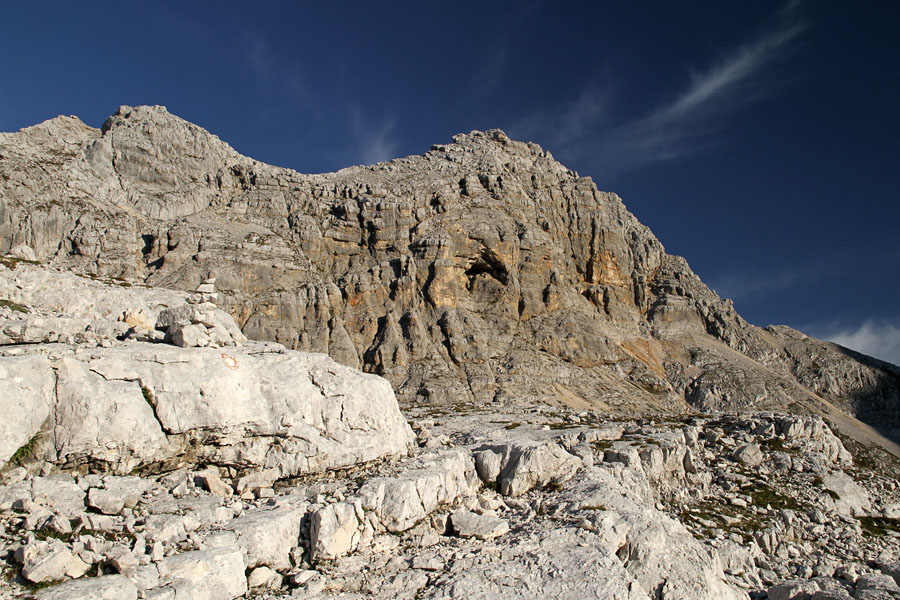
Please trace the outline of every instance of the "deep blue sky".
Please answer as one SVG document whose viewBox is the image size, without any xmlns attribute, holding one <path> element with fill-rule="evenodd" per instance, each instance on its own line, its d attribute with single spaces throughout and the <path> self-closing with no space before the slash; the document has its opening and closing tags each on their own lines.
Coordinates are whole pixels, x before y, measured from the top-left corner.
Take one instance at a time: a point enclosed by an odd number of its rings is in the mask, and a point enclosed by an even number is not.
<svg viewBox="0 0 900 600">
<path fill-rule="evenodd" d="M 685 256 L 698 274 L 756 324 L 785 323 L 900 363 L 900 3 L 890 2 L 545 2 L 240 2 L 198 3 L 6 2 L 0 44 L 0 130 L 12 131 L 60 114 L 74 114 L 96 127 L 121 104 L 165 104 L 170 111 L 203 126 L 252 158 L 314 173 L 421 152 L 459 132 L 500 127 L 516 138 L 538 142 L 569 167 L 593 178 L 601 189 L 616 192 L 671 252 Z"/>
</svg>

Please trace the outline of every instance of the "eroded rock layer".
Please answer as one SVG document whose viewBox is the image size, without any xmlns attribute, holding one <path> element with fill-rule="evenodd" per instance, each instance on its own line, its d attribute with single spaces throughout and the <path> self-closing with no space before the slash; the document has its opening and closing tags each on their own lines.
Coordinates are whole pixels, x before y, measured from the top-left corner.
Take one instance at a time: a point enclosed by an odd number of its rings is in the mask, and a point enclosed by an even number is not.
<svg viewBox="0 0 900 600">
<path fill-rule="evenodd" d="M 564 168 L 536 144 L 513 141 L 498 130 L 460 135 L 422 155 L 320 175 L 305 175 L 245 158 L 216 137 L 158 107 L 121 107 L 98 131 L 71 117 L 60 117 L 16 133 L 0 134 L 0 250 L 102 277 L 117 277 L 191 291 L 212 275 L 229 311 L 249 338 L 280 342 L 289 348 L 326 352 L 339 362 L 387 377 L 402 399 L 428 403 L 498 402 L 532 400 L 612 412 L 781 408 L 828 414 L 832 404 L 895 437 L 900 423 L 900 369 L 783 327 L 758 328 L 750 325 L 699 280 L 683 259 L 670 255 L 614 194 L 599 191 L 592 181 Z"/>
</svg>

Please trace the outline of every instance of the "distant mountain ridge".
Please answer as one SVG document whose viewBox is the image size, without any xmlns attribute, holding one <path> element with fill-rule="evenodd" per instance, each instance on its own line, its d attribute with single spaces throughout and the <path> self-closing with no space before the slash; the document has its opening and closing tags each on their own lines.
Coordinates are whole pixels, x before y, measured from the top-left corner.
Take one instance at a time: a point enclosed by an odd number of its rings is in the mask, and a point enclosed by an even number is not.
<svg viewBox="0 0 900 600">
<path fill-rule="evenodd" d="M 337 361 L 385 376 L 403 401 L 447 405 L 534 400 L 618 414 L 697 411 L 784 410 L 837 417 L 836 407 L 896 440 L 900 439 L 900 368 L 780 326 L 762 329 L 747 323 L 692 272 L 684 259 L 669 254 L 614 194 L 599 191 L 592 181 L 562 166 L 536 144 L 513 141 L 498 130 L 460 135 L 422 155 L 308 176 L 245 158 L 212 134 L 157 107 L 122 107 L 97 130 L 72 117 L 59 117 L 15 133 L 0 133 L 0 254 L 28 245 L 40 261 L 89 273 L 189 291 L 214 274 L 226 308 L 250 338 L 277 341 L 291 348 L 329 353 Z"/>
</svg>

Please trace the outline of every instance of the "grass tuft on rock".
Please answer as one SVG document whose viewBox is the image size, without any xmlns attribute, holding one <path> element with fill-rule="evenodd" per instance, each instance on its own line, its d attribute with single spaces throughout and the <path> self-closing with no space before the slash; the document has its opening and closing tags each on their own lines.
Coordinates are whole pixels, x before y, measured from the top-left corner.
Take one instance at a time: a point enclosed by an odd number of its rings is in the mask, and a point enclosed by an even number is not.
<svg viewBox="0 0 900 600">
<path fill-rule="evenodd" d="M 8 308 L 15 312 L 25 313 L 26 314 L 30 312 L 28 308 L 24 305 L 8 300 L 0 299 L 0 307 Z"/>
<path fill-rule="evenodd" d="M 860 525 L 864 531 L 870 535 L 882 537 L 886 535 L 890 532 L 900 533 L 900 519 L 896 518 L 871 516 L 864 516 L 858 518 Z"/>
<path fill-rule="evenodd" d="M 33 455 L 39 440 L 41 432 L 38 432 L 27 442 L 22 446 L 10 457 L 9 462 L 22 466 L 24 462 L 31 458 Z"/>
<path fill-rule="evenodd" d="M 155 398 L 151 389 L 145 385 L 141 385 L 142 394 L 145 400 L 150 407 L 155 411 Z"/>
</svg>

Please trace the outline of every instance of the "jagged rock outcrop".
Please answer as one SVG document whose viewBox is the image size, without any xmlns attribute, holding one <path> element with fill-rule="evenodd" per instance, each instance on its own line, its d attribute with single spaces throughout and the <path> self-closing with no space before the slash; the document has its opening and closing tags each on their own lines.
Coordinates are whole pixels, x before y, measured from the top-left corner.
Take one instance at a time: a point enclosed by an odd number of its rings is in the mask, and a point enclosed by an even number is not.
<svg viewBox="0 0 900 600">
<path fill-rule="evenodd" d="M 18 255 L 103 277 L 118 277 L 190 291 L 214 274 L 226 308 L 249 338 L 278 341 L 289 348 L 326 352 L 337 360 L 387 377 L 402 400 L 437 403 L 537 400 L 611 412 L 789 408 L 793 411 L 828 413 L 832 404 L 897 438 L 900 369 L 781 327 L 762 329 L 750 325 L 700 281 L 683 259 L 670 255 L 614 194 L 600 192 L 591 180 L 566 169 L 535 144 L 514 141 L 498 130 L 456 136 L 451 144 L 433 146 L 427 154 L 321 175 L 304 175 L 244 158 L 215 136 L 156 107 L 121 107 L 98 131 L 71 117 L 60 117 L 16 133 L 0 134 L 0 253 L 16 248 Z"/>
<path fill-rule="evenodd" d="M 264 487 L 277 478 L 313 473 L 406 454 L 414 438 L 387 380 L 341 365 L 326 356 L 287 350 L 276 343 L 248 343 L 229 315 L 215 307 L 213 283 L 207 281 L 193 296 L 136 286 L 124 288 L 33 265 L 0 266 L 0 289 L 10 292 L 22 310 L 4 309 L 0 316 L 0 405 L 8 417 L 0 426 L 0 466 L 11 459 L 43 469 L 64 468 L 127 474 L 136 469 L 167 469 L 200 463 L 259 473 L 256 487 Z M 108 497 L 99 492 L 89 499 L 101 513 L 129 496 L 119 489 Z M 200 333 L 192 340 L 184 331 L 194 326 Z M 205 485 L 213 490 L 217 480 L 210 475 Z"/>
</svg>

